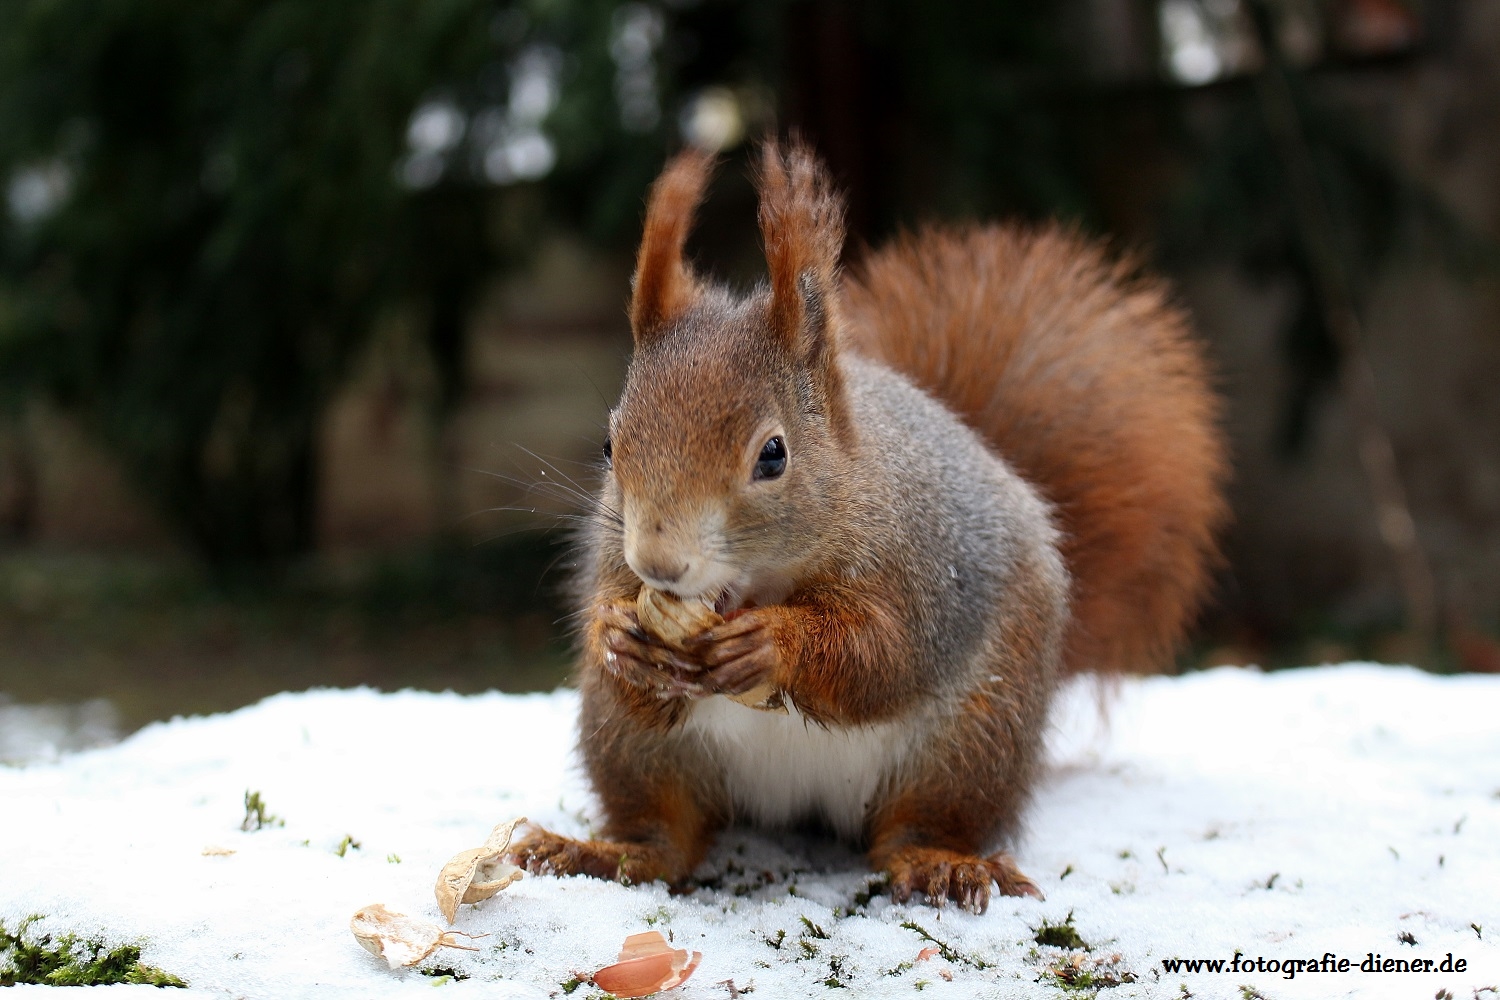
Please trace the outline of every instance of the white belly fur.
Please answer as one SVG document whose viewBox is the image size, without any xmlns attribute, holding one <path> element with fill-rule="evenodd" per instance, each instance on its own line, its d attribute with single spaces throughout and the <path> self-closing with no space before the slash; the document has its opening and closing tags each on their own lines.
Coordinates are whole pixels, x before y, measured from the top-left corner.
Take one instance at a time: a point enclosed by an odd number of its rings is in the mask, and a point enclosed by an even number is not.
<svg viewBox="0 0 1500 1000">
<path fill-rule="evenodd" d="M 868 806 L 885 781 L 898 769 L 910 745 L 910 729 L 889 722 L 870 726 L 824 728 L 809 722 L 792 707 L 787 714 L 754 710 L 719 696 L 698 701 L 687 720 L 687 729 L 698 734 L 723 769 L 728 790 L 737 814 L 760 825 L 779 826 L 810 818 L 823 819 L 838 835 L 853 840 L 862 834 Z"/>
</svg>

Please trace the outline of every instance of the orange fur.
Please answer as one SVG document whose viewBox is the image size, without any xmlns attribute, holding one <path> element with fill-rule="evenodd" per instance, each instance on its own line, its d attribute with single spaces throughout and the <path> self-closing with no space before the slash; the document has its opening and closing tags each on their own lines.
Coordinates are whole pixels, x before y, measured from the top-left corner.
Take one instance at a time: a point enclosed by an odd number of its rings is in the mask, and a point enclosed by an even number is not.
<svg viewBox="0 0 1500 1000">
<path fill-rule="evenodd" d="M 772 290 L 772 325 L 786 340 L 789 348 L 795 347 L 806 320 L 806 296 L 811 289 L 830 300 L 835 296 L 838 263 L 844 240 L 843 203 L 831 189 L 827 176 L 810 150 L 797 144 L 784 150 L 774 142 L 764 145 L 759 181 L 760 204 L 759 217 Z"/>
<path fill-rule="evenodd" d="M 759 219 L 771 285 L 769 325 L 784 347 L 812 376 L 811 387 L 817 396 L 816 405 L 827 412 L 835 434 L 847 444 L 851 437 L 842 379 L 834 358 L 837 346 L 833 333 L 841 327 L 840 309 L 839 260 L 844 240 L 844 206 L 813 152 L 797 142 L 784 149 L 773 141 L 764 145 L 758 181 Z"/>
<path fill-rule="evenodd" d="M 641 245 L 638 253 L 631 310 L 632 328 L 639 343 L 656 335 L 688 308 L 696 294 L 696 282 L 682 255 L 695 210 L 701 201 L 713 167 L 713 157 L 690 147 L 671 160 L 654 185 L 649 198 Z"/>
<path fill-rule="evenodd" d="M 870 256 L 845 288 L 852 346 L 898 369 L 949 406 L 1055 505 L 1063 533 L 1062 552 L 1073 578 L 1072 617 L 1065 661 L 1070 670 L 1160 670 L 1198 608 L 1216 558 L 1215 535 L 1228 514 L 1221 493 L 1227 474 L 1227 454 L 1218 425 L 1220 405 L 1211 388 L 1201 348 L 1161 283 L 1134 276 L 1131 263 L 1110 260 L 1096 244 L 1057 228 L 976 227 L 958 231 L 924 230 Z"/>
</svg>

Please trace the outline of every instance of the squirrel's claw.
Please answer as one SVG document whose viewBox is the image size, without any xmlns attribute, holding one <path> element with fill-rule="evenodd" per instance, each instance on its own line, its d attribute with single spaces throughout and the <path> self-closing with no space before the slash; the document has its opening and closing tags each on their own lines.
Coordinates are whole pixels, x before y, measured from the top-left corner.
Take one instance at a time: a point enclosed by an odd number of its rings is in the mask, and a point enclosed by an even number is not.
<svg viewBox="0 0 1500 1000">
<path fill-rule="evenodd" d="M 770 617 L 773 613 L 772 608 L 758 608 L 746 612 L 689 640 L 687 647 L 688 653 L 701 661 L 706 670 L 702 683 L 716 694 L 741 694 L 774 679 L 780 665 L 781 655 L 775 642 Z"/>
<path fill-rule="evenodd" d="M 597 624 L 603 670 L 633 687 L 656 692 L 662 698 L 702 697 L 709 693 L 695 678 L 702 674 L 702 665 L 659 642 L 642 628 L 631 605 L 618 603 L 600 605 Z"/>
<path fill-rule="evenodd" d="M 780 664 L 780 653 L 775 644 L 771 630 L 761 621 L 744 622 L 743 617 L 710 630 L 694 641 L 689 652 L 701 659 L 707 669 L 703 679 L 704 685 L 716 693 L 735 695 L 749 691 L 773 679 Z"/>
<path fill-rule="evenodd" d="M 733 660 L 709 672 L 705 678 L 706 684 L 713 692 L 731 695 L 739 695 L 758 687 L 774 674 L 775 650 L 758 649 L 738 659 Z"/>
<path fill-rule="evenodd" d="M 1040 890 L 1021 872 L 1006 854 L 998 854 L 990 859 L 939 849 L 910 846 L 900 850 L 886 862 L 890 877 L 890 894 L 893 902 L 904 903 L 919 895 L 930 905 L 941 908 L 950 899 L 970 913 L 981 914 L 987 909 L 994 887 L 1001 895 L 1043 898 Z"/>
</svg>

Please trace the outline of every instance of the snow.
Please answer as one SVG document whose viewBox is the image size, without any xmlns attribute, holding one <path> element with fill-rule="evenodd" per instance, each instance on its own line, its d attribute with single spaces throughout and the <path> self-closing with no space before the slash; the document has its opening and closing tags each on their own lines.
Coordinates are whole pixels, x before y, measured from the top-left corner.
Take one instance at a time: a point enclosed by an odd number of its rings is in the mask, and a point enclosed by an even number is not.
<svg viewBox="0 0 1500 1000">
<path fill-rule="evenodd" d="M 1497 998 L 1500 961 L 1500 677 L 1433 677 L 1407 668 L 1349 665 L 1266 674 L 1236 669 L 1124 682 L 1104 724 L 1090 686 L 1071 688 L 1055 712 L 1051 771 L 1039 787 L 1016 858 L 1047 900 L 997 898 L 983 916 L 874 899 L 856 904 L 872 880 L 856 853 L 814 836 L 729 831 L 698 875 L 710 885 L 685 895 L 578 878 L 528 877 L 487 902 L 461 908 L 455 929 L 481 935 L 479 952 L 440 950 L 422 964 L 469 976 L 451 980 L 389 969 L 350 935 L 349 917 L 371 902 L 441 924 L 432 884 L 451 855 L 482 843 L 494 824 L 521 815 L 566 833 L 586 836 L 595 806 L 571 755 L 576 694 L 508 696 L 329 690 L 280 695 L 232 714 L 152 725 L 118 744 L 0 768 L 0 922 L 44 914 L 36 930 L 143 943 L 143 960 L 187 980 L 186 997 L 561 997 L 564 982 L 611 963 L 627 935 L 654 928 L 704 957 L 692 979 L 669 997 L 730 998 L 727 981 L 759 998 L 828 996 L 909 997 L 1069 997 L 1047 970 L 1069 962 L 1066 950 L 1035 945 L 1036 928 L 1068 919 L 1088 946 L 1081 968 L 1133 980 L 1101 992 L 1106 997 L 1240 997 L 1246 985 L 1268 998 L 1371 996 Z M 1237 950 L 1252 959 L 1350 958 L 1353 969 L 1341 972 L 1166 972 L 1163 958 L 1231 958 Z M 1360 973 L 1366 954 L 1465 961 L 1464 972 Z M 284 825 L 242 832 L 245 791 L 256 791 Z M 954 950 L 923 960 L 924 932 Z M 145 995 L 153 988 L 117 986 L 108 995 Z M 18 986 L 17 998 L 47 989 Z"/>
</svg>

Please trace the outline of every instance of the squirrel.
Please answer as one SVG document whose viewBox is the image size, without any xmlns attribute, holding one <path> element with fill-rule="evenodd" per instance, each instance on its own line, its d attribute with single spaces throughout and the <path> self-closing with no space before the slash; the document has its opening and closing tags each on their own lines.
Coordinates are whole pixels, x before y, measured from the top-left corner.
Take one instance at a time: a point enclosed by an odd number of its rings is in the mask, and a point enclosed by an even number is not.
<svg viewBox="0 0 1500 1000">
<path fill-rule="evenodd" d="M 1065 228 L 973 225 L 907 234 L 843 272 L 843 205 L 819 159 L 802 142 L 765 142 L 756 187 L 769 280 L 743 297 L 694 273 L 683 246 L 714 163 L 691 149 L 671 159 L 650 191 L 629 310 L 635 350 L 605 438 L 603 488 L 582 539 L 578 587 L 581 631 L 579 750 L 604 816 L 599 840 L 580 841 L 533 827 L 511 856 L 531 871 L 682 884 L 703 860 L 718 831 L 735 821 L 773 827 L 813 820 L 862 847 L 894 899 L 985 910 L 992 893 L 1041 896 L 1008 853 L 1039 766 L 1050 699 L 1072 672 L 1157 670 L 1198 608 L 1216 561 L 1228 461 L 1205 352 L 1161 283 Z M 642 588 L 712 605 L 714 624 L 674 645 L 644 625 L 636 603 Z M 731 700 L 756 687 L 776 694 L 759 708 Z"/>
</svg>

